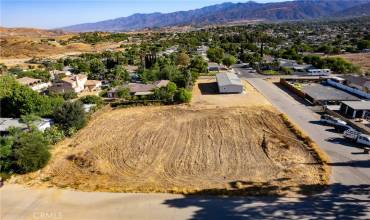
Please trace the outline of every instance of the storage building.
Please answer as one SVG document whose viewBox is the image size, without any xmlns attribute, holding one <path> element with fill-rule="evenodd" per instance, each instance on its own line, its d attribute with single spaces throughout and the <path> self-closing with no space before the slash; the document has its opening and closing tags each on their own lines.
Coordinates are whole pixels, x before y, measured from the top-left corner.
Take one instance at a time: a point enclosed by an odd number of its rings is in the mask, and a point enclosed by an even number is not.
<svg viewBox="0 0 370 220">
<path fill-rule="evenodd" d="M 228 72 L 224 73 L 220 73 L 216 75 L 217 82 L 219 91 L 221 93 L 242 93 L 243 91 L 243 85 L 241 81 L 238 76 L 234 73 Z"/>
</svg>

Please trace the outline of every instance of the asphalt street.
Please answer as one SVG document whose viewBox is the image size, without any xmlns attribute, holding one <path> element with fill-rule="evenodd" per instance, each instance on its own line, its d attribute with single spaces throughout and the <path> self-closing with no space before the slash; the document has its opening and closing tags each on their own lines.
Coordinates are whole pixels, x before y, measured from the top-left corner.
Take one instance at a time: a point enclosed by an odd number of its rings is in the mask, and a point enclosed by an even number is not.
<svg viewBox="0 0 370 220">
<path fill-rule="evenodd" d="M 363 150 L 360 146 L 356 147 L 355 144 L 348 143 L 343 139 L 341 134 L 333 132 L 332 127 L 322 125 L 319 121 L 320 115 L 316 113 L 308 106 L 303 102 L 298 101 L 279 87 L 272 83 L 267 81 L 261 76 L 255 73 L 250 73 L 240 68 L 234 69 L 238 72 L 240 77 L 246 79 L 251 84 L 273 104 L 280 111 L 284 113 L 303 130 L 326 152 L 330 159 L 330 165 L 332 169 L 332 176 L 331 183 L 351 184 L 370 184 L 370 154 L 363 154 Z"/>
</svg>

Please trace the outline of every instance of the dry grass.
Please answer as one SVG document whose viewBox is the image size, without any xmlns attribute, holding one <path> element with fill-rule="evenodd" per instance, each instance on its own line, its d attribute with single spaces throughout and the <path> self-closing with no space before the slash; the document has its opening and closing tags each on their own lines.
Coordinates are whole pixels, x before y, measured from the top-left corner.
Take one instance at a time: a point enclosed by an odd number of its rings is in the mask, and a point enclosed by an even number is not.
<svg viewBox="0 0 370 220">
<path fill-rule="evenodd" d="M 341 57 L 356 65 L 360 67 L 362 72 L 365 73 L 369 71 L 370 69 L 370 53 L 353 53 L 349 54 L 345 54 L 339 55 L 336 56 Z"/>
<path fill-rule="evenodd" d="M 70 54 L 77 54 L 85 52 L 98 52 L 106 50 L 106 49 L 121 50 L 119 43 L 107 42 L 100 43 L 93 45 L 82 43 L 71 43 L 66 45 L 62 45 L 57 42 L 48 41 L 48 39 L 54 39 L 58 41 L 63 40 L 67 40 L 77 34 L 66 33 L 54 31 L 26 28 L 0 28 L 0 63 L 4 63 L 8 66 L 12 66 L 17 65 L 26 66 L 25 61 L 26 61 L 34 57 L 48 57 L 53 58 L 53 56 L 60 57 Z"/>
<path fill-rule="evenodd" d="M 280 194 L 302 185 L 326 184 L 324 176 L 328 175 L 321 160 L 310 151 L 311 145 L 306 144 L 284 123 L 284 119 L 273 108 L 263 107 L 240 107 L 204 109 L 197 109 L 185 106 L 179 107 L 146 107 L 110 110 L 105 110 L 74 137 L 58 145 L 53 153 L 53 161 L 39 173 L 26 176 L 22 181 L 30 184 L 69 187 L 86 191 L 145 192 L 164 192 L 188 194 L 202 193 L 211 194 L 237 194 L 241 195 Z"/>
</svg>

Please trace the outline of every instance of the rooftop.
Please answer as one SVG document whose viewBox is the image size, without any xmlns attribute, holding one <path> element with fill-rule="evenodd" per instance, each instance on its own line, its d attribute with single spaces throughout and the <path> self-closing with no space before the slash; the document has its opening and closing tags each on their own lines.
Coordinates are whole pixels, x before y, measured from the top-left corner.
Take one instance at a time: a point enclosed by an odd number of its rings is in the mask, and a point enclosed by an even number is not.
<svg viewBox="0 0 370 220">
<path fill-rule="evenodd" d="M 131 93 L 144 92 L 149 92 L 155 89 L 156 87 L 155 85 L 151 84 L 134 83 L 130 83 L 129 82 L 128 87 Z"/>
<path fill-rule="evenodd" d="M 344 104 L 355 110 L 370 110 L 370 101 L 343 101 L 345 102 L 341 102 Z"/>
<path fill-rule="evenodd" d="M 365 77 L 352 75 L 344 75 L 340 77 L 346 80 L 351 83 L 361 86 L 363 86 L 368 82 L 370 82 L 370 78 L 369 77 Z"/>
<path fill-rule="evenodd" d="M 243 85 L 241 81 L 237 75 L 233 73 L 229 72 L 224 72 L 226 73 L 220 73 L 216 75 L 217 82 L 219 86 L 234 85 Z"/>
<path fill-rule="evenodd" d="M 30 85 L 35 83 L 39 83 L 42 81 L 39 79 L 37 79 L 29 77 L 23 77 L 16 80 L 18 81 L 18 82 L 23 85 Z"/>
<path fill-rule="evenodd" d="M 15 118 L 0 118 L 0 131 L 7 131 L 10 127 L 25 128 L 26 128 L 26 126 L 25 124 L 20 122 L 19 119 Z"/>
<path fill-rule="evenodd" d="M 317 101 L 359 101 L 360 99 L 344 91 L 337 89 L 333 87 L 315 83 L 305 85 L 302 87 L 302 91 L 310 96 Z"/>
</svg>

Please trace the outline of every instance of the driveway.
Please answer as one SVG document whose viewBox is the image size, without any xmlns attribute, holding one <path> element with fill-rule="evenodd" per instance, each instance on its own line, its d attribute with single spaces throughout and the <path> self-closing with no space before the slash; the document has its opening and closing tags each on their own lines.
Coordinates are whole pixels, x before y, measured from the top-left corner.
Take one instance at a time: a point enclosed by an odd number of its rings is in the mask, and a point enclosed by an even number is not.
<svg viewBox="0 0 370 220">
<path fill-rule="evenodd" d="M 297 101 L 274 85 L 259 78 L 246 74 L 245 78 L 281 111 L 286 114 L 308 134 L 312 137 L 331 159 L 332 175 L 330 187 L 322 193 L 310 195 L 301 195 L 293 197 L 225 197 L 197 196 L 187 196 L 167 194 L 146 194 L 83 192 L 55 189 L 32 189 L 17 185 L 7 185 L 0 190 L 0 201 L 1 215 L 0 219 L 5 220 L 12 219 L 16 220 L 27 219 L 158 219 L 315 219 L 370 219 L 370 156 L 362 154 L 362 149 L 340 143 L 340 135 L 328 131 L 329 127 L 316 124 L 319 116 L 304 105 Z M 302 192 L 310 186 L 301 186 Z"/>
</svg>

